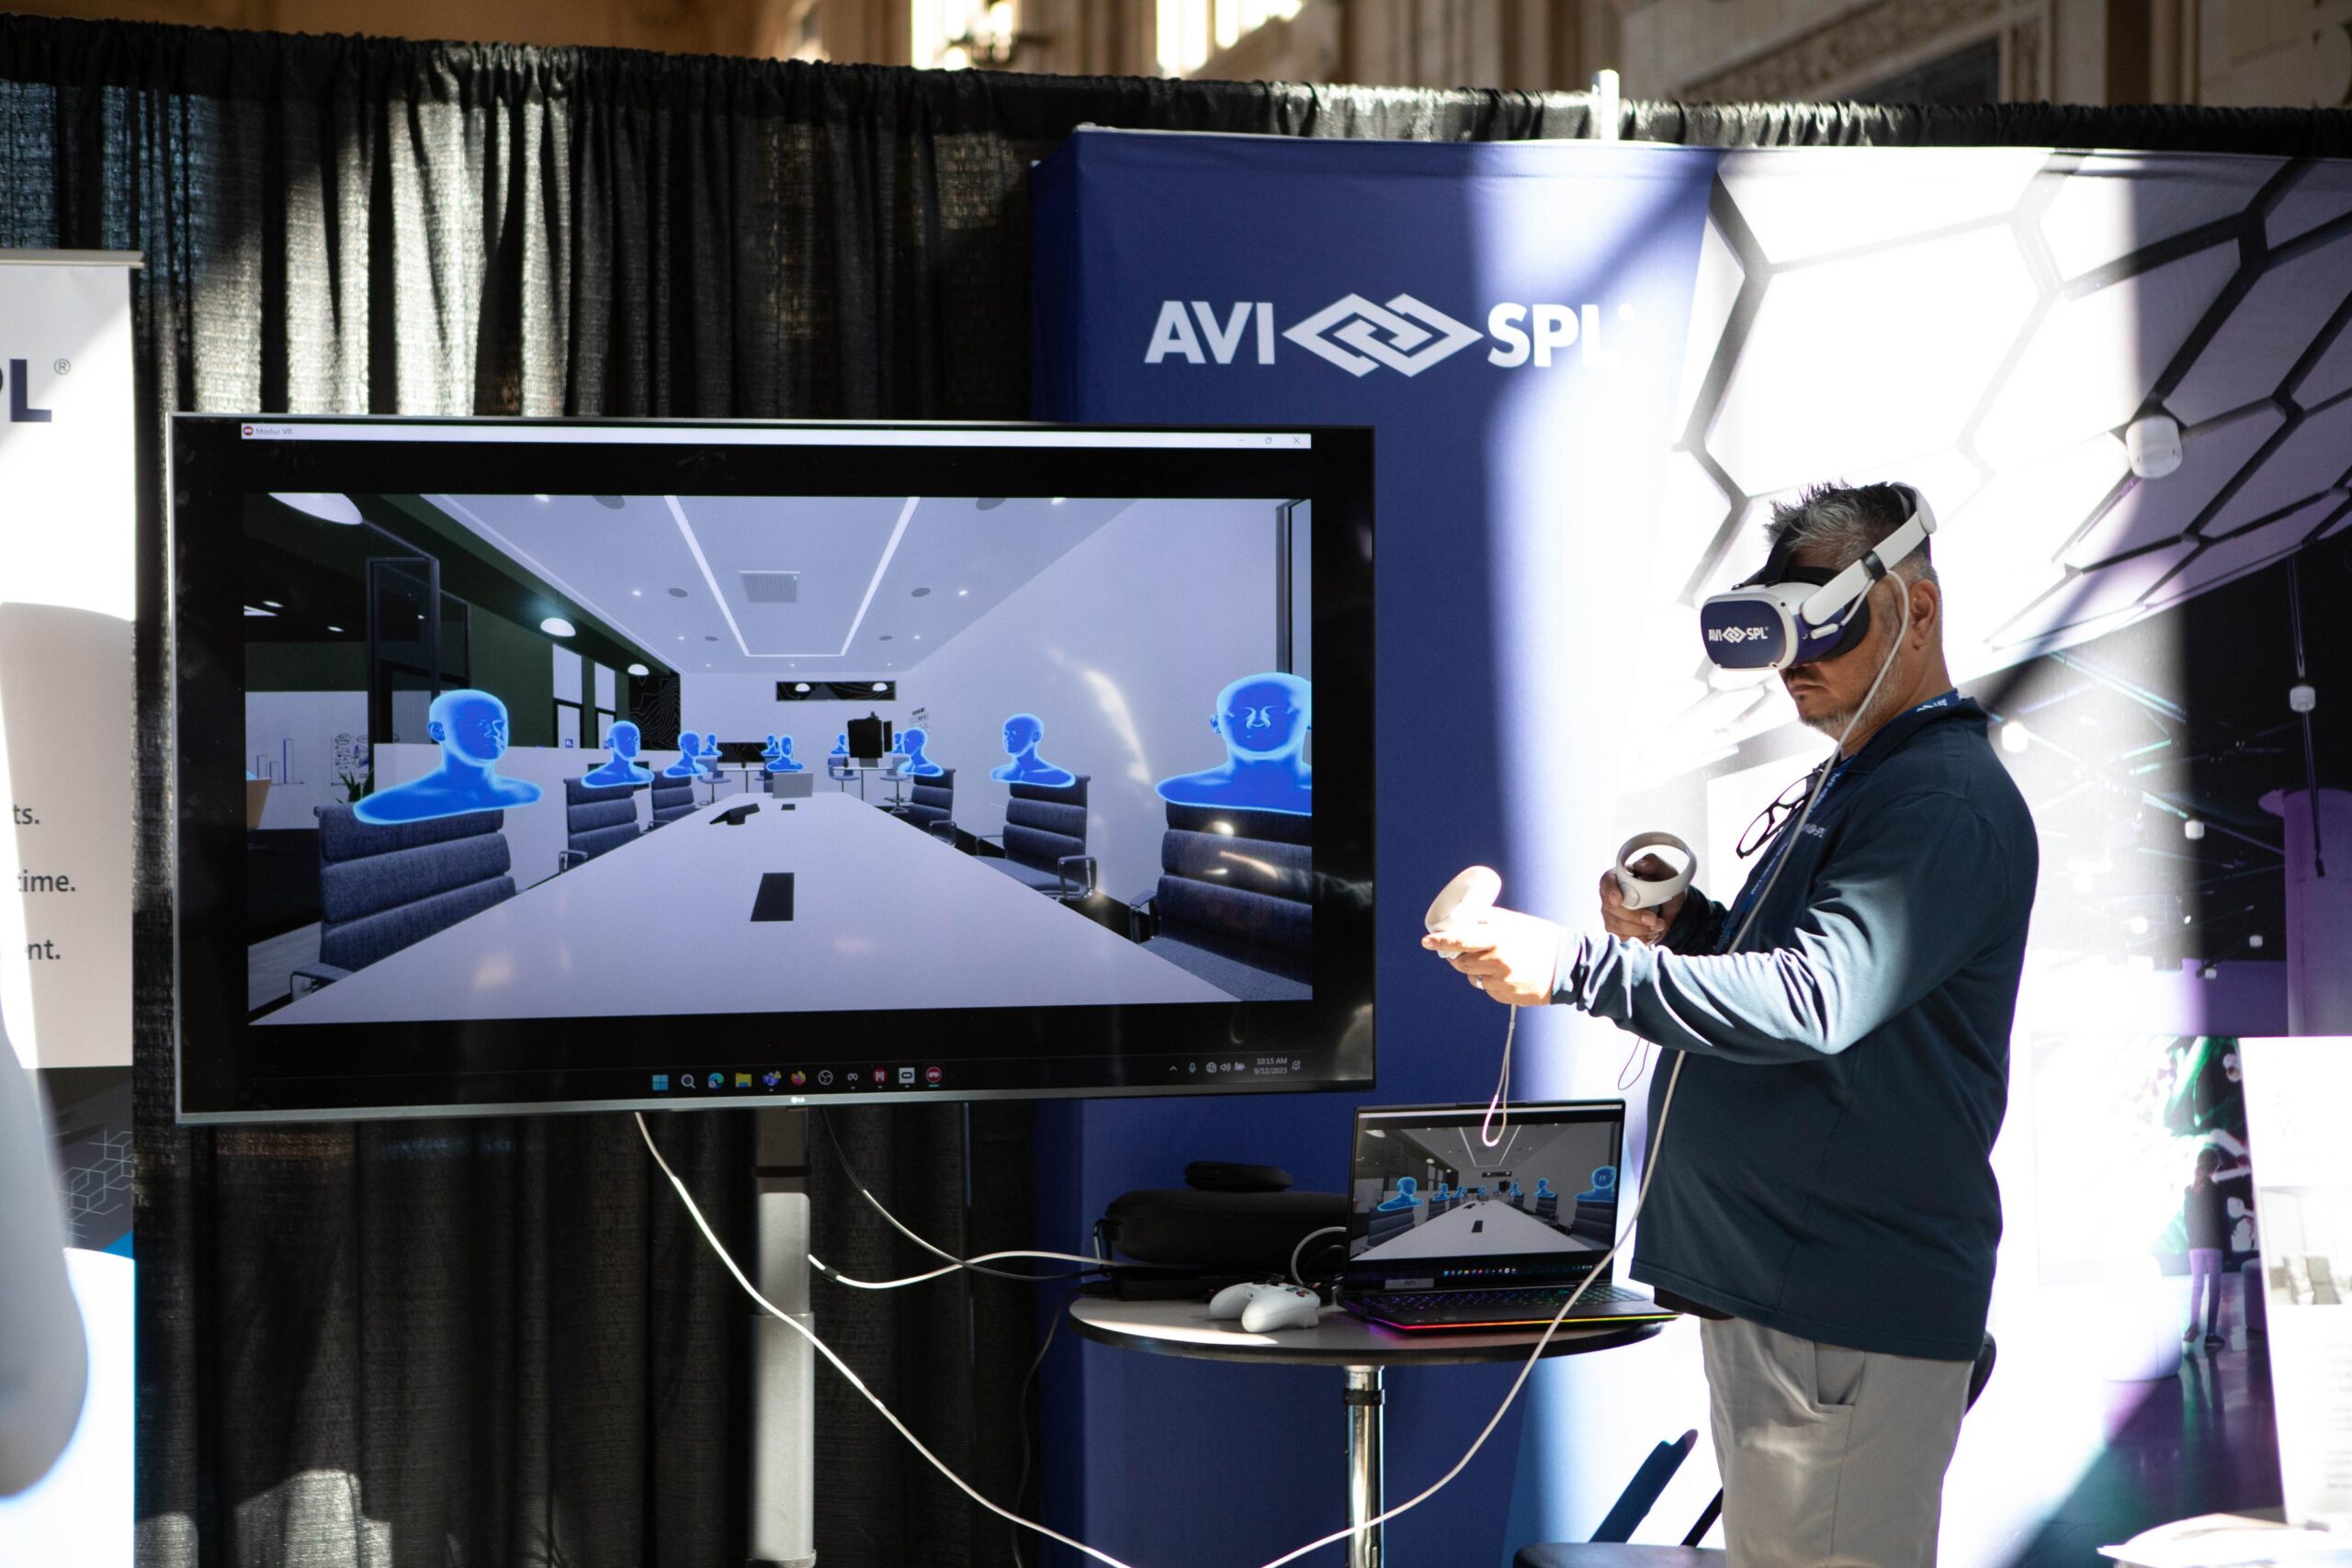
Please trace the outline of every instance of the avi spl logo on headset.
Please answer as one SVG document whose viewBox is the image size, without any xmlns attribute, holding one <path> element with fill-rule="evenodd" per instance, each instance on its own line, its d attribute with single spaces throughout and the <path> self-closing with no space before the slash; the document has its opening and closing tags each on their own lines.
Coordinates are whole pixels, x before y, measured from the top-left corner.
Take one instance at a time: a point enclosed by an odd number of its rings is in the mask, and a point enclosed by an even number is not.
<svg viewBox="0 0 2352 1568">
<path fill-rule="evenodd" d="M 1727 627 L 1710 627 L 1705 632 L 1705 639 L 1710 642 L 1739 643 L 1749 640 L 1760 640 L 1771 635 L 1770 628 L 1759 626 L 1735 626 Z"/>
<path fill-rule="evenodd" d="M 1487 344 L 1487 361 L 1500 368 L 1548 367 L 1566 360 L 1569 349 L 1585 368 L 1607 369 L 1615 363 L 1616 352 L 1603 342 L 1606 313 L 1599 304 L 1500 302 L 1487 310 L 1485 333 L 1404 292 L 1380 303 L 1351 292 L 1277 333 L 1272 302 L 1243 300 L 1222 305 L 1202 300 L 1162 300 L 1143 361 L 1151 367 L 1175 361 L 1193 365 L 1275 364 L 1279 341 L 1286 341 L 1359 378 L 1383 367 L 1411 378 L 1476 344 Z M 1612 314 L 1621 322 L 1633 319 L 1634 306 L 1622 302 Z"/>
</svg>

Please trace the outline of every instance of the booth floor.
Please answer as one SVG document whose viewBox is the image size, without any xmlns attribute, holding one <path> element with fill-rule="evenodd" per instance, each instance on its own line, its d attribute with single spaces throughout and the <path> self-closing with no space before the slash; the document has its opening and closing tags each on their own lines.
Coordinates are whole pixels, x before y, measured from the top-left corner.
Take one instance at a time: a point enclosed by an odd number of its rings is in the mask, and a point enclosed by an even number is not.
<svg viewBox="0 0 2352 1568">
<path fill-rule="evenodd" d="M 2249 1346 L 2243 1326 L 2233 1326 L 2227 1348 L 2184 1357 L 2175 1379 L 2114 1385 L 2105 1451 L 2013 1560 L 2009 1568 L 2080 1568 L 2107 1562 L 2097 1555 L 2098 1546 L 2122 1541 L 2154 1525 L 2190 1517 L 2278 1506 L 2282 1498 L 2267 1348 L 2258 1337 Z"/>
</svg>

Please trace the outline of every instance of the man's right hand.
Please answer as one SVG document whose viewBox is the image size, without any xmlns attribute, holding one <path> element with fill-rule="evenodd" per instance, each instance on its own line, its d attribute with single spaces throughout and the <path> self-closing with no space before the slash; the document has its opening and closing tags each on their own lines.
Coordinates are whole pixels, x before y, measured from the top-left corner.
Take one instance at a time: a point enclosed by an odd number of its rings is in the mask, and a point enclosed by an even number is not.
<svg viewBox="0 0 2352 1568">
<path fill-rule="evenodd" d="M 1605 871 L 1599 881 L 1602 926 L 1611 936 L 1654 943 L 1660 942 L 1679 913 L 1689 892 L 1679 893 L 1661 906 L 1639 909 L 1628 908 L 1613 871 Z M 1672 867 L 1656 854 L 1645 854 L 1628 867 L 1638 877 L 1664 881 L 1675 874 Z"/>
</svg>

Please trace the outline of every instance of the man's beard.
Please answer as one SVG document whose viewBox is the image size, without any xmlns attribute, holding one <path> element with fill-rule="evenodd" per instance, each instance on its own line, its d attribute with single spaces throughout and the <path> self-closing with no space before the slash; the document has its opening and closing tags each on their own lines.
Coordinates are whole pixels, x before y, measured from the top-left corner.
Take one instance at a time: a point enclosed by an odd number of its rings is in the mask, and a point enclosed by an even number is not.
<svg viewBox="0 0 2352 1568">
<path fill-rule="evenodd" d="M 1852 716 L 1852 709 L 1827 713 L 1822 713 L 1808 716 L 1800 716 L 1802 725 L 1836 740 L 1844 734 Z"/>
<path fill-rule="evenodd" d="M 1893 715 L 1900 699 L 1898 693 L 1899 669 L 1889 668 L 1862 712 L 1869 723 L 1882 722 Z M 1835 740 L 1840 740 L 1849 733 L 1849 728 L 1864 728 L 1855 724 L 1857 709 L 1848 708 L 1830 712 L 1817 713 L 1810 717 L 1800 715 L 1802 724 Z"/>
</svg>

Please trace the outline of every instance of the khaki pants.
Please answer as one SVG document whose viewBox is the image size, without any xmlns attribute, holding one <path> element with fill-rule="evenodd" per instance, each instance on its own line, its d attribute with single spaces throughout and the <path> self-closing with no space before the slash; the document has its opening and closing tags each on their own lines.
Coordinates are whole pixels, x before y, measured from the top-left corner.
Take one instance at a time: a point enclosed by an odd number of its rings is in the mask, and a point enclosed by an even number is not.
<svg viewBox="0 0 2352 1568">
<path fill-rule="evenodd" d="M 1818 1344 L 1736 1318 L 1701 1323 L 1713 1438 L 1725 1494 L 1724 1518 L 1731 1568 L 1822 1568 L 1830 1564 L 1883 1568 L 1930 1568 L 1935 1563 L 1942 1484 L 1964 1409 L 1971 1363 L 1917 1359 Z"/>
</svg>

